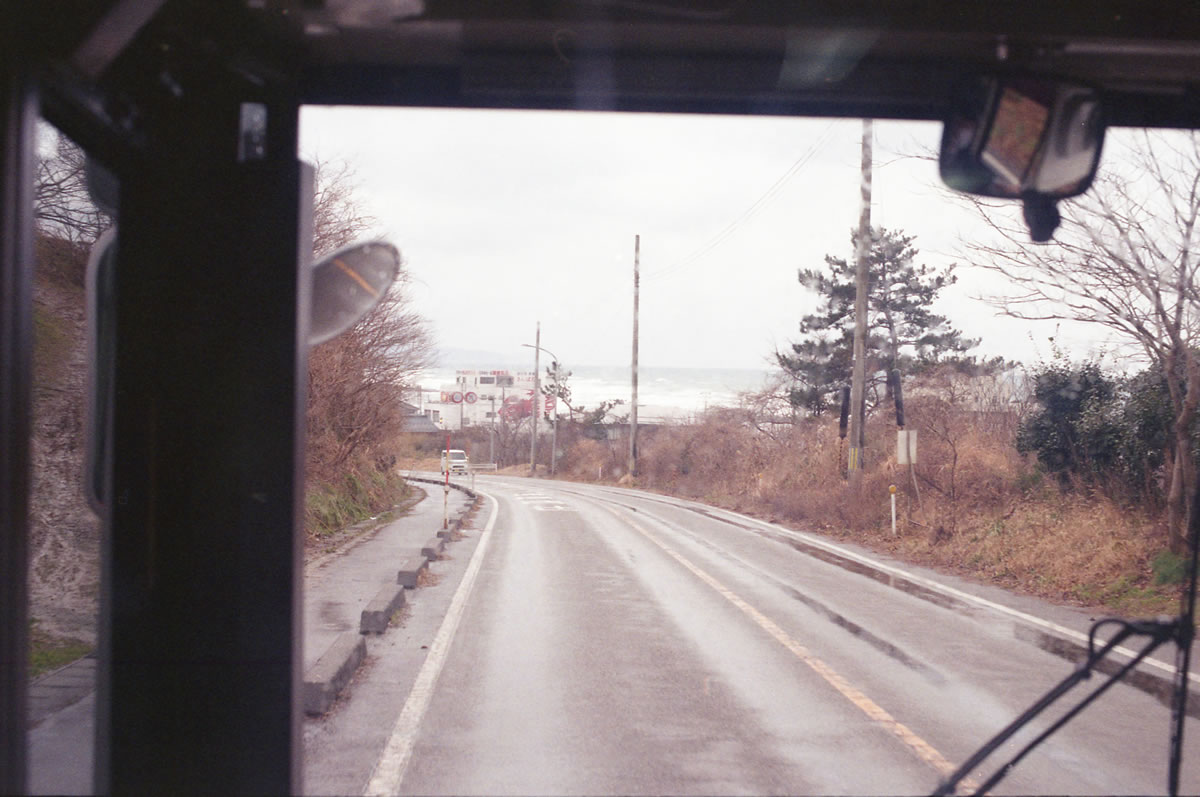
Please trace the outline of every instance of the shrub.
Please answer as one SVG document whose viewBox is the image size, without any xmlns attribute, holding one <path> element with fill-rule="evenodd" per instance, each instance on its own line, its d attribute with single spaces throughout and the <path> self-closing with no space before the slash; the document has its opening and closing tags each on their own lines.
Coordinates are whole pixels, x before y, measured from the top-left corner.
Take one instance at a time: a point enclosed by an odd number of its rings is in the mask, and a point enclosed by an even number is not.
<svg viewBox="0 0 1200 797">
<path fill-rule="evenodd" d="M 1059 359 L 1049 364 L 1043 364 L 1033 374 L 1034 396 L 1040 407 L 1020 428 L 1017 437 L 1017 450 L 1023 453 L 1034 453 L 1046 471 L 1058 475 L 1065 484 L 1071 475 L 1090 477 L 1112 468 L 1118 461 L 1122 434 L 1111 404 L 1117 394 L 1117 381 L 1102 372 L 1098 363 L 1090 361 L 1078 365 Z"/>
<path fill-rule="evenodd" d="M 1187 576 L 1189 562 L 1187 558 L 1176 554 L 1168 550 L 1163 550 L 1152 559 L 1151 564 L 1153 583 L 1157 585 L 1173 585 L 1183 583 Z"/>
</svg>

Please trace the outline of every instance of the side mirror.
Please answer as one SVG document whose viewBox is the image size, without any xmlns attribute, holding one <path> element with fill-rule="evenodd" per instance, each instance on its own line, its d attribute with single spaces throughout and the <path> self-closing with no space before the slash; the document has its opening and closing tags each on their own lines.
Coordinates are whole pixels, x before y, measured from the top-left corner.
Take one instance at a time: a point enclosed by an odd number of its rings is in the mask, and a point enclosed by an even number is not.
<svg viewBox="0 0 1200 797">
<path fill-rule="evenodd" d="M 1035 241 L 1048 241 L 1058 223 L 1057 201 L 1084 193 L 1091 185 L 1099 161 L 1105 129 L 1099 95 L 1095 90 L 1070 82 L 1033 78 L 983 78 L 968 83 L 952 100 L 951 112 L 943 131 L 939 163 L 940 175 L 948 187 L 961 192 L 999 198 L 1021 199 L 1025 204 L 1026 218 Z"/>
<path fill-rule="evenodd" d="M 398 250 L 390 244 L 381 241 L 350 246 L 332 253 L 313 266 L 312 308 L 308 341 L 311 346 L 328 341 L 352 327 L 378 304 L 399 273 L 400 257 Z"/>
</svg>

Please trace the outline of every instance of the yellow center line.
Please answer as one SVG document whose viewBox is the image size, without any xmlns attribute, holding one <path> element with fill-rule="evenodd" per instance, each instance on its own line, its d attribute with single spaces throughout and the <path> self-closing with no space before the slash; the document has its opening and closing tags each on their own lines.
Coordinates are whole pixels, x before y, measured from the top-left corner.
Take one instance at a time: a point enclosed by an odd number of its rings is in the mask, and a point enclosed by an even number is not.
<svg viewBox="0 0 1200 797">
<path fill-rule="evenodd" d="M 375 299 L 379 296 L 379 292 L 374 288 L 365 280 L 351 267 L 340 259 L 336 258 L 332 261 L 340 270 L 356 282 Z"/>
<path fill-rule="evenodd" d="M 835 670 L 810 652 L 778 625 L 712 576 L 681 555 L 633 520 L 626 518 L 627 523 L 736 607 L 877 724 L 888 731 L 906 745 L 923 761 L 945 778 L 953 774 L 956 769 L 940 752 L 846 680 Z M 961 788 L 976 792 L 980 784 L 965 777 L 960 783 Z"/>
</svg>

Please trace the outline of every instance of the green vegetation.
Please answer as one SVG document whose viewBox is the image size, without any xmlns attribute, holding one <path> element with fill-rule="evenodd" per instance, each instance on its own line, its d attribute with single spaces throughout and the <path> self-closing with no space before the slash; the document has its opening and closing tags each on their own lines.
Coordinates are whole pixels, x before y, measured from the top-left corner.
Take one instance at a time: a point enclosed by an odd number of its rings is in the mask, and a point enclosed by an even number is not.
<svg viewBox="0 0 1200 797">
<path fill-rule="evenodd" d="M 872 228 L 867 263 L 868 268 L 866 359 L 868 405 L 876 403 L 885 373 L 895 368 L 912 374 L 951 361 L 965 368 L 977 369 L 982 365 L 965 353 L 979 343 L 962 337 L 945 316 L 933 313 L 930 308 L 943 290 L 956 282 L 952 267 L 940 270 L 916 262 L 915 237 L 883 228 Z M 799 282 L 821 299 L 817 312 L 804 316 L 800 323 L 801 341 L 791 343 L 789 352 L 776 352 L 775 360 L 793 381 L 788 397 L 792 406 L 815 416 L 839 406 L 838 393 L 847 385 L 853 357 L 856 260 L 826 255 L 823 269 L 800 269 Z M 851 234 L 851 250 L 858 248 L 858 231 Z M 999 368 L 999 360 L 981 367 Z"/>
<path fill-rule="evenodd" d="M 306 534 L 310 540 L 323 538 L 335 534 L 356 523 L 388 512 L 408 498 L 413 491 L 400 476 L 390 469 L 381 469 L 373 465 L 352 469 L 341 479 L 331 482 L 318 482 L 310 481 L 306 495 L 305 520 Z"/>
<path fill-rule="evenodd" d="M 47 672 L 55 670 L 92 652 L 91 646 L 77 640 L 55 638 L 39 630 L 37 623 L 31 620 L 29 642 L 29 678 L 33 679 Z"/>
<path fill-rule="evenodd" d="M 1185 581 L 1189 562 L 1186 557 L 1175 554 L 1167 549 L 1154 556 L 1151 565 L 1154 585 L 1176 585 L 1181 584 Z"/>
</svg>

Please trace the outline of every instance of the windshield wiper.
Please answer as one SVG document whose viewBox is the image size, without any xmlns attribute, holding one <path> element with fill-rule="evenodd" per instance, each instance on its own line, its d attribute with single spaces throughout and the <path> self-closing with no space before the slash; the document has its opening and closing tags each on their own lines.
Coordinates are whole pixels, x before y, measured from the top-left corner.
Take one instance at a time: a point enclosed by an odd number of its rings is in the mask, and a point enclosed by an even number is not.
<svg viewBox="0 0 1200 797">
<path fill-rule="evenodd" d="M 1093 623 L 1088 636 L 1088 655 L 1073 672 L 985 744 L 940 785 L 932 795 L 953 795 L 962 781 L 1009 739 L 1079 683 L 1090 678 L 1100 662 L 1125 640 L 1135 636 L 1148 637 L 1144 647 L 1128 662 L 1111 675 L 998 769 L 975 790 L 974 794 L 982 795 L 997 784 L 1030 752 L 1077 715 L 1161 645 L 1173 639 L 1177 645 L 1176 670 L 1172 704 L 1172 718 L 1168 772 L 1168 794 L 1177 796 L 1181 764 L 1191 648 L 1195 632 L 1195 606 L 1197 594 L 1197 569 L 1200 556 L 1200 479 L 1198 479 L 1189 526 L 1190 563 L 1187 586 L 1182 597 L 1179 616 L 1171 620 L 1132 621 L 1116 618 L 1106 618 Z M 1096 632 L 1108 625 L 1117 625 L 1117 633 L 1101 647 L 1096 647 Z"/>
</svg>

